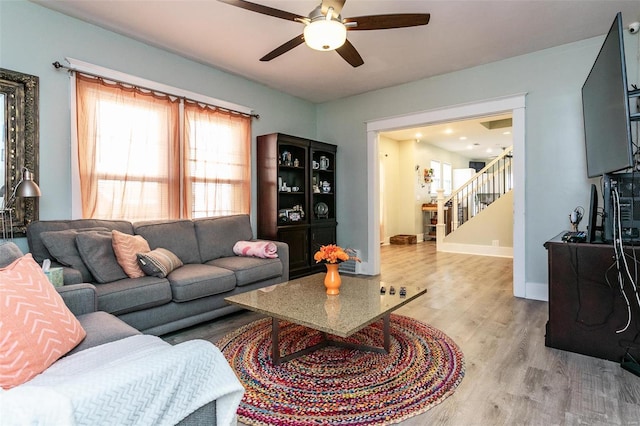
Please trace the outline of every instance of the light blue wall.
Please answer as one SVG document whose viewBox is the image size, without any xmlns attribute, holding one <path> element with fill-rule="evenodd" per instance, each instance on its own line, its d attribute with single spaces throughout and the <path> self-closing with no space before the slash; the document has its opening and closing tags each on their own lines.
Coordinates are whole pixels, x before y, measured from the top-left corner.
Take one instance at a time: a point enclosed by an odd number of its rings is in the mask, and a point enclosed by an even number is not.
<svg viewBox="0 0 640 426">
<path fill-rule="evenodd" d="M 318 139 L 334 141 L 340 145 L 338 171 L 341 183 L 338 195 L 339 243 L 364 250 L 363 257 L 367 258 L 367 222 L 365 216 L 367 201 L 367 147 L 366 122 L 374 120 L 518 94 L 526 93 L 525 194 L 525 280 L 529 283 L 547 283 L 547 255 L 543 245 L 546 240 L 569 228 L 568 215 L 577 205 L 588 206 L 590 182 L 586 177 L 581 101 L 581 87 L 596 57 L 604 37 L 598 37 L 518 57 L 323 104 L 318 107 Z M 628 35 L 626 43 L 630 83 L 638 83 L 638 37 Z"/>
<path fill-rule="evenodd" d="M 71 217 L 69 78 L 67 73 L 53 68 L 52 63 L 70 57 L 216 98 L 253 108 L 261 117 L 254 121 L 252 129 L 255 144 L 255 136 L 273 132 L 281 132 L 315 139 L 315 105 L 237 76 L 214 69 L 66 16 L 23 0 L 13 1 L 0 1 L 0 67 L 40 76 L 40 185 L 43 195 L 40 200 L 40 219 L 65 219 Z M 26 239 L 17 239 L 23 251 L 27 248 Z M 251 210 L 256 211 L 254 195 Z M 255 147 L 252 155 L 255 160 Z"/>
</svg>

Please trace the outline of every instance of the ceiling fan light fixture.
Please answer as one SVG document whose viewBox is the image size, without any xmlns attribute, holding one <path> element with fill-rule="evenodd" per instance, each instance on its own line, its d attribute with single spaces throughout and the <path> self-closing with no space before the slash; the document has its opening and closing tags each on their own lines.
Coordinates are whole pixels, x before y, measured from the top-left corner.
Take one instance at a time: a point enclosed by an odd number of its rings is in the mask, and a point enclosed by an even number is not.
<svg viewBox="0 0 640 426">
<path fill-rule="evenodd" d="M 305 42 L 310 48 L 321 51 L 329 51 L 337 49 L 345 43 L 347 35 L 347 28 L 340 22 L 335 20 L 325 19 L 320 19 L 312 22 L 305 26 L 304 31 L 304 36 Z"/>
</svg>

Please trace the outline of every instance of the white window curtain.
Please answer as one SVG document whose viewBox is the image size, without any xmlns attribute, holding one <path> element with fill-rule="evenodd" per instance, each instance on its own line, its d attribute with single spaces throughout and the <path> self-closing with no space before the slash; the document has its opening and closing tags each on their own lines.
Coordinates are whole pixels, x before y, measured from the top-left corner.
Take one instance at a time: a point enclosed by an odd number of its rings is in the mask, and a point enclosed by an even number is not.
<svg viewBox="0 0 640 426">
<path fill-rule="evenodd" d="M 187 165 L 185 172 L 186 181 L 185 190 L 187 194 L 186 199 L 190 201 L 185 215 L 192 217 L 218 216 L 250 212 L 250 120 L 243 116 L 229 112 L 213 110 L 209 107 L 187 102 L 185 106 L 185 156 Z"/>
</svg>

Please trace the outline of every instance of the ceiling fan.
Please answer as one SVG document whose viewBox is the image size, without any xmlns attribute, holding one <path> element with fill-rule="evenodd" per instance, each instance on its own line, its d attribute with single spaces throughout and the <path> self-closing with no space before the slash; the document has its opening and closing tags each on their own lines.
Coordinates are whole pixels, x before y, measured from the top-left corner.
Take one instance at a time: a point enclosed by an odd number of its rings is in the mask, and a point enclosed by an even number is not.
<svg viewBox="0 0 640 426">
<path fill-rule="evenodd" d="M 394 14 L 374 15 L 346 18 L 342 18 L 340 14 L 346 0 L 323 0 L 307 17 L 243 0 L 218 0 L 221 2 L 258 13 L 291 21 L 295 21 L 305 25 L 304 33 L 288 41 L 262 57 L 259 61 L 269 61 L 285 53 L 303 43 L 314 49 L 324 51 L 336 50 L 339 55 L 353 67 L 357 67 L 365 63 L 355 48 L 346 38 L 347 31 L 391 29 L 425 25 L 429 23 L 430 13 Z"/>
</svg>

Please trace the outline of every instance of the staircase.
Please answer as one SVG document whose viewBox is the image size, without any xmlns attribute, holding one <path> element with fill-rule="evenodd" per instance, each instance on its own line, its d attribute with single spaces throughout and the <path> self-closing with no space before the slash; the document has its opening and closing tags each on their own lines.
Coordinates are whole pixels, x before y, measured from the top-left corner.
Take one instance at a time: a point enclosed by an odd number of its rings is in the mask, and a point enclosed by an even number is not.
<svg viewBox="0 0 640 426">
<path fill-rule="evenodd" d="M 445 199 L 442 188 L 437 190 L 438 195 L 437 204 L 438 213 L 437 215 L 438 221 L 436 229 L 436 240 L 439 247 L 447 234 L 453 233 L 463 225 L 471 220 L 490 205 L 513 189 L 512 146 L 504 149 L 502 153 L 477 173 L 468 181 Z M 444 214 L 446 210 L 449 214 Z"/>
</svg>

